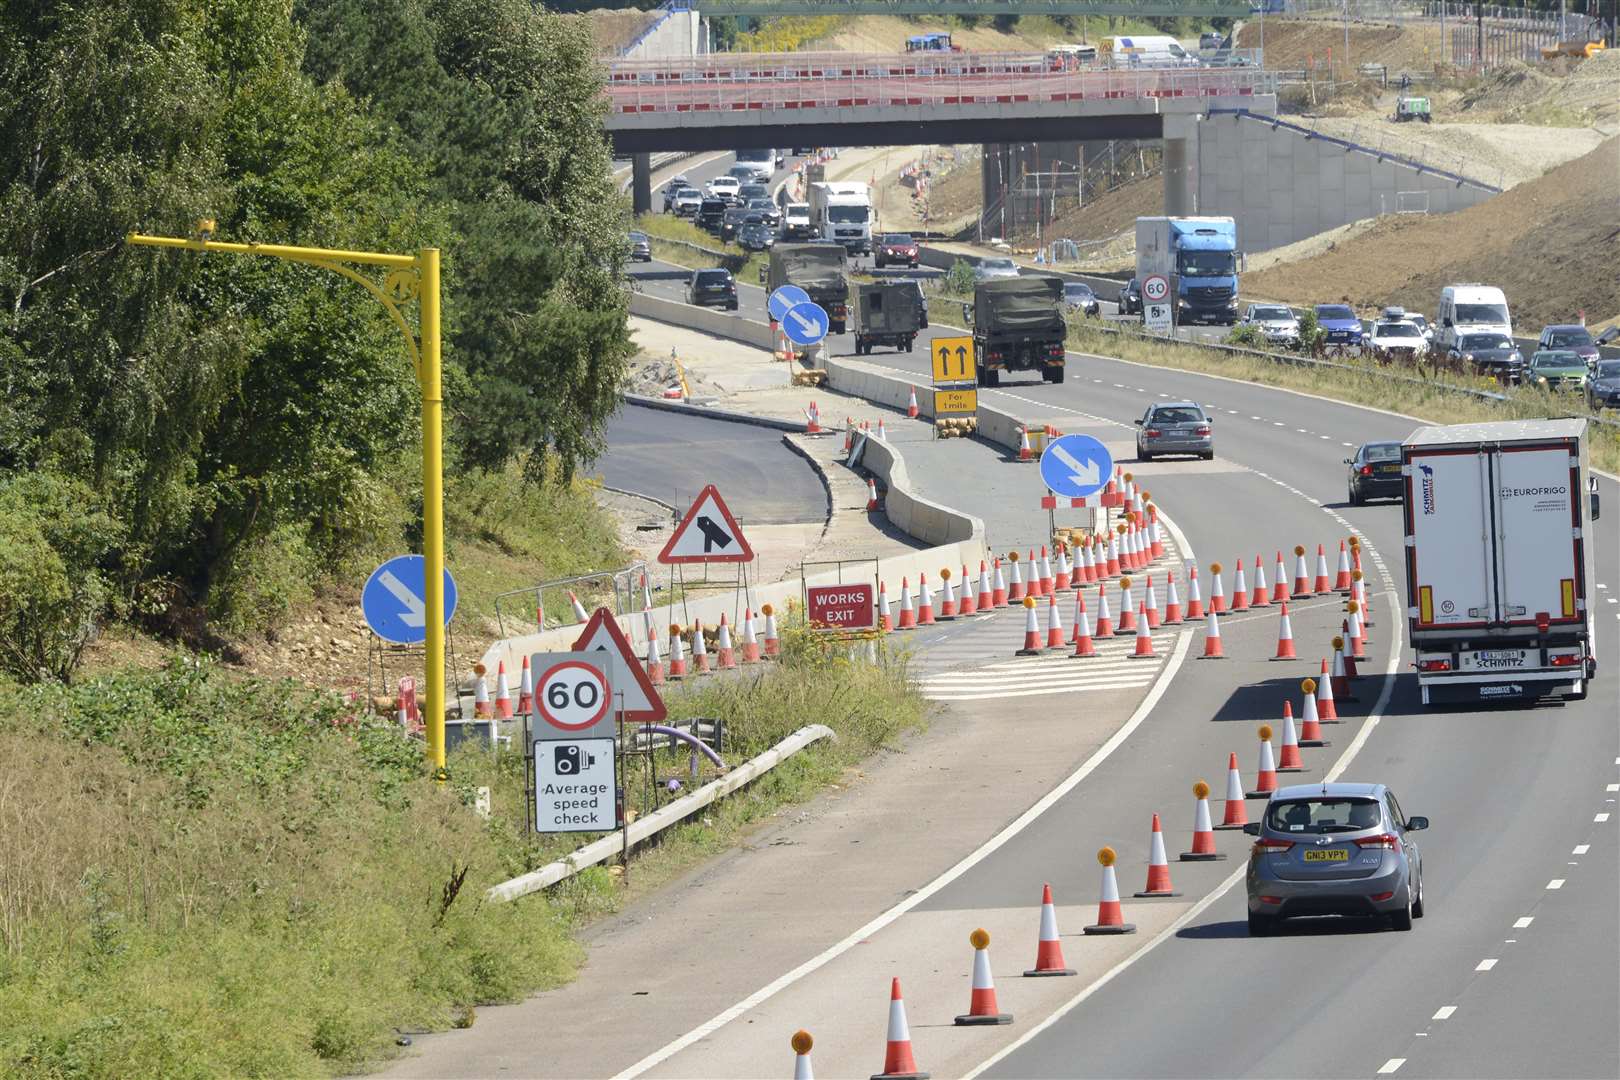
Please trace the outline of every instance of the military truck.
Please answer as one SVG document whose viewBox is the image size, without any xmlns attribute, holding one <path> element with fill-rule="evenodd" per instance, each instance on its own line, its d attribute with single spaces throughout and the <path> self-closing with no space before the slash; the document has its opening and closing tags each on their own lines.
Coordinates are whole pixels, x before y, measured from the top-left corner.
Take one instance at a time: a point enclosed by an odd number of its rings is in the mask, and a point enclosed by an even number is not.
<svg viewBox="0 0 1620 1080">
<path fill-rule="evenodd" d="M 1062 313 L 1063 280 L 1055 276 L 1023 274 L 1017 277 L 980 281 L 975 287 L 973 323 L 977 385 L 995 387 L 1003 371 L 1039 370 L 1045 382 L 1062 383 L 1064 378 L 1066 324 Z"/>
<path fill-rule="evenodd" d="M 773 292 L 783 284 L 792 284 L 805 290 L 811 301 L 828 311 L 830 333 L 841 334 L 847 330 L 849 287 L 844 272 L 845 255 L 843 249 L 835 244 L 810 243 L 806 244 L 777 244 L 771 252 L 766 281 L 768 291 Z"/>
<path fill-rule="evenodd" d="M 912 352 L 915 337 L 923 324 L 920 293 L 914 281 L 865 283 L 857 286 L 854 307 L 855 350 L 857 354 L 872 353 L 874 346 L 892 346 L 898 351 Z"/>
</svg>

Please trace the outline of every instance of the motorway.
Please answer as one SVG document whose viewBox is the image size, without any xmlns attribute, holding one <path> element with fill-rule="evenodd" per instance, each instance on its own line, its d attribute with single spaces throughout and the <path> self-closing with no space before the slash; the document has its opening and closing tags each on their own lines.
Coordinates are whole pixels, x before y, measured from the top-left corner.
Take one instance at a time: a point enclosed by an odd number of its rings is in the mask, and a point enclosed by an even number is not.
<svg viewBox="0 0 1620 1080">
<path fill-rule="evenodd" d="M 1620 988 L 1614 782 L 1620 779 L 1615 633 L 1619 487 L 1606 477 L 1599 488 L 1609 514 L 1597 523 L 1599 675 L 1586 702 L 1527 709 L 1427 711 L 1420 708 L 1395 617 L 1401 535 L 1396 507 L 1342 505 L 1346 456 L 1359 441 L 1403 438 L 1416 424 L 1409 418 L 1245 383 L 1072 353 L 1065 385 L 1022 382 L 980 392 L 996 405 L 1103 437 L 1129 461 L 1130 421 L 1155 399 L 1197 399 L 1216 415 L 1217 461 L 1133 464 L 1206 564 L 1359 531 L 1376 557 L 1373 669 L 1390 677 L 1363 679 L 1357 720 L 1333 730 L 1310 779 L 1351 753 L 1343 778 L 1389 782 L 1407 809 L 1435 822 L 1422 836 L 1429 915 L 1406 935 L 1351 921 L 1303 926 L 1272 939 L 1250 940 L 1243 924 L 1242 839 L 1221 833 L 1229 863 L 1174 865 L 1177 884 L 1196 904 L 1102 986 L 1065 988 L 1066 996 L 1086 992 L 1083 1006 L 983 1046 L 978 1058 L 937 1031 L 927 1035 L 936 1075 L 967 1073 L 998 1053 L 988 1076 L 1341 1076 L 1620 1076 Z M 1152 716 L 1098 770 L 967 872 L 929 895 L 908 918 L 951 913 L 953 933 L 1000 910 L 1028 908 L 1032 882 L 1051 881 L 1062 897 L 1094 896 L 1096 870 L 1086 853 L 1105 839 L 1138 854 L 1147 813 L 1160 810 L 1178 835 L 1192 777 L 1218 782 L 1227 749 L 1236 749 L 1248 774 L 1256 722 L 1270 718 L 1306 664 L 1282 672 L 1243 661 L 1182 666 Z M 907 463 L 928 494 L 985 517 L 993 535 L 1028 531 L 1038 479 L 1010 472 L 981 447 L 955 442 L 919 446 Z M 720 1075 L 741 1067 L 753 1042 L 735 1021 L 644 1065 L 659 1075 Z M 1228 653 L 1264 656 L 1275 624 L 1262 618 L 1227 632 Z M 1296 613 L 1295 632 L 1313 662 L 1337 612 Z M 865 360 L 926 380 L 927 351 L 876 353 Z M 763 291 L 741 284 L 742 313 L 763 319 Z M 776 1044 L 782 1032 L 768 1002 L 749 1011 Z M 846 995 L 810 974 L 802 979 L 847 1008 Z M 958 333 L 937 311 L 928 337 Z M 790 986 L 776 997 L 814 1015 Z M 830 343 L 835 356 L 853 353 L 848 337 Z M 1134 888 L 1135 862 L 1120 884 Z M 1009 974 L 1024 957 L 1004 957 Z"/>
</svg>

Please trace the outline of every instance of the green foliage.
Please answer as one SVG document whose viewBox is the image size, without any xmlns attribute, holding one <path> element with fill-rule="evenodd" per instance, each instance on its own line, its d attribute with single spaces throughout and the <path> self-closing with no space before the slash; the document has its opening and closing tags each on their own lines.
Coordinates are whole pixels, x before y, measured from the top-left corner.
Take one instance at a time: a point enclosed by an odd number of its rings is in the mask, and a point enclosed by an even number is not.
<svg viewBox="0 0 1620 1080">
<path fill-rule="evenodd" d="M 951 265 L 944 277 L 943 291 L 955 295 L 972 297 L 976 280 L 973 265 L 963 259 L 957 259 Z"/>
<path fill-rule="evenodd" d="M 1264 334 L 1258 326 L 1252 324 L 1238 323 L 1231 328 L 1223 342 L 1227 344 L 1259 349 L 1264 349 L 1268 344 Z"/>
<path fill-rule="evenodd" d="M 1299 340 L 1301 350 L 1308 354 L 1314 354 L 1322 344 L 1326 336 L 1326 332 L 1320 327 L 1317 317 L 1313 308 L 1305 308 L 1299 316 Z"/>
</svg>

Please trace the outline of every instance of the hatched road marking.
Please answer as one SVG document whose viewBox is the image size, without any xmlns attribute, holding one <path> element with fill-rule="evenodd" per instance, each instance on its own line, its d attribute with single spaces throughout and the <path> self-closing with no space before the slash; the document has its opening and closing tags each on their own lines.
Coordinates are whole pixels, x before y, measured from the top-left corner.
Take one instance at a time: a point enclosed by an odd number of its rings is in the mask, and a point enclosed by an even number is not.
<svg viewBox="0 0 1620 1080">
<path fill-rule="evenodd" d="M 1457 1010 L 1456 1006 L 1449 1005 L 1439 1008 L 1431 1018 L 1433 1020 L 1445 1020 L 1450 1018 Z"/>
<path fill-rule="evenodd" d="M 1405 1058 L 1390 1058 L 1378 1070 L 1378 1075 L 1383 1075 L 1392 1074 L 1399 1070 L 1406 1060 Z"/>
<path fill-rule="evenodd" d="M 1166 651 L 1174 640 L 1174 634 L 1153 634 L 1155 651 L 1162 653 L 1151 661 L 1133 659 L 1135 637 L 1111 638 L 1096 644 L 1097 657 L 1077 660 L 1072 657 L 1072 649 L 988 665 L 975 670 L 949 670 L 922 677 L 922 693 L 933 701 L 963 701 L 1038 696 L 1087 690 L 1128 688 L 1149 685 L 1158 675 Z"/>
<path fill-rule="evenodd" d="M 1480 972 L 1486 972 L 1491 971 L 1498 962 L 1498 958 L 1488 958 L 1480 961 L 1474 970 Z"/>
</svg>

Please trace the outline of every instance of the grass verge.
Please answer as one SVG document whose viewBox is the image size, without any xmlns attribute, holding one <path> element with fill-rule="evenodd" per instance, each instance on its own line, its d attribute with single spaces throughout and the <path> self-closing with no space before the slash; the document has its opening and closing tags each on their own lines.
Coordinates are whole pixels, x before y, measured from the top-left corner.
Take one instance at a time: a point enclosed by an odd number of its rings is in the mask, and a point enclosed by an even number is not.
<svg viewBox="0 0 1620 1080">
<path fill-rule="evenodd" d="M 759 270 L 768 264 L 768 254 L 747 251 L 734 244 L 725 243 L 685 219 L 668 214 L 649 214 L 637 218 L 636 228 L 648 235 L 655 258 L 694 269 L 721 266 L 731 271 L 740 283 L 759 284 Z M 684 246 L 690 244 L 706 250 L 721 253 L 719 259 Z"/>
</svg>

